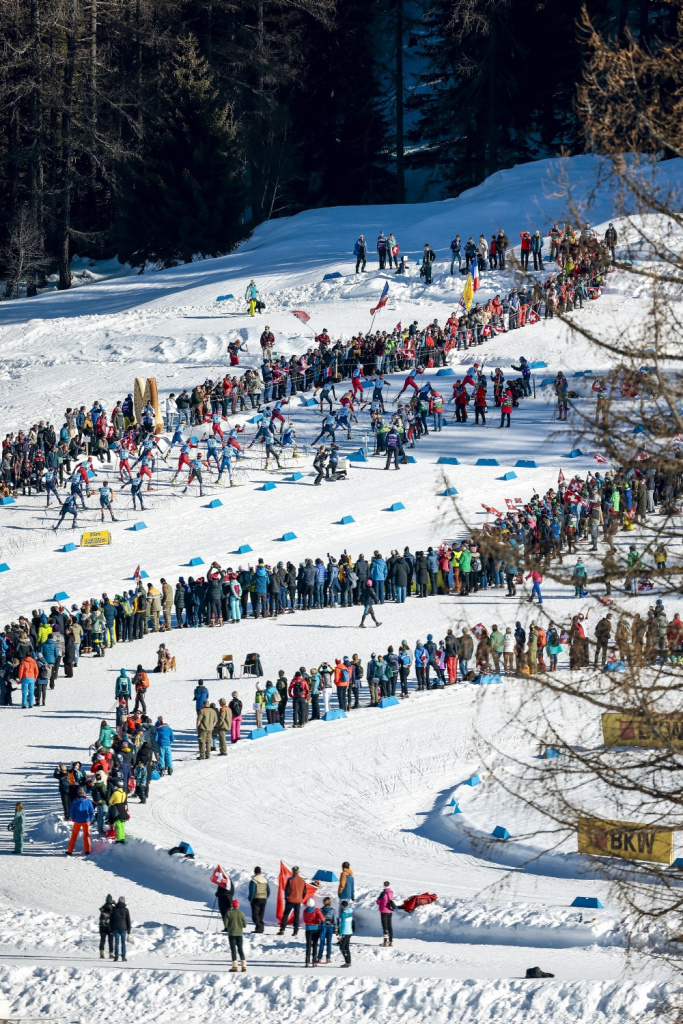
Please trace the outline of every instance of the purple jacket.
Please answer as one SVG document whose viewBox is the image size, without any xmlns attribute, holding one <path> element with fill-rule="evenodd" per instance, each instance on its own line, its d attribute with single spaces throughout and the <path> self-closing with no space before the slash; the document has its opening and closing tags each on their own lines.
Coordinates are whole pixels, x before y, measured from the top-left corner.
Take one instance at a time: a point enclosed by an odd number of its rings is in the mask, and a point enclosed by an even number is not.
<svg viewBox="0 0 683 1024">
<path fill-rule="evenodd" d="M 388 905 L 389 901 L 393 901 L 394 897 L 393 891 L 389 888 L 385 888 L 376 902 L 381 913 L 393 913 L 393 912 Z"/>
</svg>

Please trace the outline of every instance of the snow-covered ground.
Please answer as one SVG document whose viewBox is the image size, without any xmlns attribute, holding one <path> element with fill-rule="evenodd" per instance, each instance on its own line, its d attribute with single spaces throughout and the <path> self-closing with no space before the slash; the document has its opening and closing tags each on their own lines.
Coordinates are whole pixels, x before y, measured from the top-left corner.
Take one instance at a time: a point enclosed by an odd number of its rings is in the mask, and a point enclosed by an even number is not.
<svg viewBox="0 0 683 1024">
<path fill-rule="evenodd" d="M 550 845 L 537 818 L 527 818 L 495 780 L 519 757 L 527 723 L 511 724 L 510 709 L 523 694 L 523 681 L 413 695 L 397 709 L 353 711 L 345 721 L 310 723 L 304 730 L 235 745 L 227 758 L 197 764 L 192 691 L 198 676 L 207 680 L 212 700 L 237 689 L 249 709 L 254 695 L 247 680 L 219 683 L 214 668 L 223 653 L 260 652 L 267 678 L 357 651 L 361 656 L 466 624 L 510 624 L 517 611 L 491 590 L 462 601 L 447 596 L 380 608 L 381 627 L 358 632 L 359 610 L 324 610 L 210 630 L 174 632 L 166 637 L 179 666 L 176 674 L 152 677 L 148 705 L 176 730 L 175 774 L 153 785 L 146 807 L 133 800 L 130 840 L 123 848 L 100 843 L 93 858 L 66 858 L 53 766 L 85 756 L 102 719 L 112 712 L 114 681 L 120 667 L 153 666 L 158 636 L 118 649 L 101 661 L 84 658 L 72 681 L 60 678 L 44 709 L 2 708 L 0 763 L 5 815 L 19 798 L 26 803 L 29 831 L 25 857 L 4 856 L 0 882 L 0 987 L 18 1013 L 90 1022 L 95 1004 L 111 1020 L 187 1021 L 273 1019 L 381 1022 L 408 1013 L 417 1021 L 599 1021 L 654 1018 L 669 981 L 664 969 L 626 955 L 621 918 L 605 884 L 567 841 L 555 858 L 541 856 Z M 162 395 L 225 370 L 225 344 L 237 335 L 249 343 L 246 365 L 255 360 L 264 323 L 275 332 L 277 352 L 302 351 L 312 336 L 290 313 L 305 308 L 315 327 L 345 338 L 366 327 L 384 281 L 390 279 L 390 303 L 375 320 L 378 327 L 445 317 L 458 306 L 463 280 L 449 275 L 445 252 L 452 236 L 548 227 L 565 209 L 556 185 L 568 174 L 578 195 L 588 195 L 597 176 L 594 158 L 534 163 L 500 173 L 454 200 L 417 206 L 320 210 L 264 225 L 232 256 L 158 273 L 101 275 L 72 292 L 0 304 L 0 429 L 3 434 L 47 417 L 59 425 L 64 408 L 100 399 L 107 408 L 131 389 L 136 376 L 155 375 Z M 41 499 L 27 498 L 0 510 L 2 557 L 11 570 L 0 574 L 1 622 L 46 604 L 62 590 L 74 601 L 127 587 L 138 564 L 155 580 L 189 574 L 192 556 L 235 567 L 250 558 L 233 553 L 245 542 L 267 561 L 428 545 L 465 534 L 458 516 L 473 524 L 486 521 L 482 503 L 494 506 L 554 486 L 559 471 L 595 470 L 592 450 L 571 461 L 573 426 L 557 423 L 543 376 L 606 368 L 605 356 L 548 320 L 453 357 L 455 369 L 477 360 L 508 370 L 521 354 L 548 364 L 537 372 L 537 396 L 520 404 L 510 431 L 449 424 L 418 443 L 413 464 L 385 474 L 379 461 L 351 465 L 348 480 L 313 488 L 309 445 L 320 416 L 294 399 L 291 409 L 303 456 L 278 473 L 251 457 L 236 489 L 209 486 L 220 507 L 170 486 L 170 467 L 162 466 L 145 514 L 135 514 L 118 497 L 111 546 L 63 553 L 66 529 L 55 539 Z M 264 936 L 247 936 L 248 975 L 226 978 L 230 957 L 214 914 L 209 873 L 218 862 L 233 875 L 244 909 L 249 876 L 258 863 L 274 882 L 281 859 L 308 875 L 351 861 L 359 893 L 353 968 L 339 977 L 339 956 L 312 978 L 304 973 L 301 943 L 275 937 L 273 892 Z M 433 286 L 426 290 L 415 268 L 405 280 L 375 269 L 356 277 L 350 253 L 359 231 L 370 238 L 393 229 L 403 250 L 415 252 L 428 240 L 439 256 Z M 107 893 L 126 895 L 135 924 L 126 969 L 97 959 L 96 911 Z M 614 274 L 599 301 L 576 313 L 590 328 L 619 333 L 640 316 L 640 303 Z M 395 947 L 381 948 L 375 900 L 386 878 L 399 898 L 434 891 L 440 900 L 409 917 L 397 913 Z M 550 613 L 565 622 L 573 611 L 595 609 L 595 596 L 579 602 L 552 585 L 544 595 Z M 603 187 L 584 214 L 601 230 L 614 214 L 613 197 Z M 597 733 L 597 717 L 570 706 L 564 727 L 583 739 Z M 242 295 L 254 276 L 269 308 L 255 321 L 244 315 Z M 485 274 L 480 292 L 485 298 L 510 286 L 510 274 Z M 601 912 L 571 910 L 573 897 L 596 895 L 607 905 Z M 180 863 L 165 852 L 181 840 L 191 842 L 197 859 Z M 662 181 L 683 181 L 682 161 L 662 164 Z M 520 981 L 536 963 L 557 977 L 548 981 Z M 504 844 L 485 841 L 496 824 L 509 828 L 513 838 Z M 496 761 L 491 775 L 481 769 L 487 736 Z M 365 420 L 344 449 L 355 450 L 365 441 Z M 457 510 L 440 494 L 449 483 L 458 489 Z M 482 770 L 483 785 L 465 791 L 464 780 Z M 430 374 L 448 397 L 453 379 Z M 448 803 L 456 794 L 465 813 L 453 816 Z M 458 455 L 460 466 L 438 465 L 442 455 Z M 535 459 L 538 469 L 514 468 L 518 459 Z M 497 458 L 499 467 L 476 466 L 480 457 Z M 643 613 L 653 600 L 650 595 L 633 600 Z M 404 377 L 390 377 L 392 398 Z M 128 530 L 142 518 L 146 531 Z M 397 500 L 405 510 L 385 511 Z"/>
</svg>

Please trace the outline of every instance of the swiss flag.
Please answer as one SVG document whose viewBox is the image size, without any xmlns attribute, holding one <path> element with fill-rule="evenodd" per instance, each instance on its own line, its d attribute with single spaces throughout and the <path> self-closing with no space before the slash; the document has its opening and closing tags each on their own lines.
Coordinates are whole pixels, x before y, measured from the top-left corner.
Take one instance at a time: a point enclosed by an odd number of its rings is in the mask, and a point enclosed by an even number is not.
<svg viewBox="0 0 683 1024">
<path fill-rule="evenodd" d="M 534 309 L 530 309 L 527 315 L 527 319 L 528 323 L 535 323 L 540 320 L 540 316 Z"/>
<path fill-rule="evenodd" d="M 482 507 L 485 509 L 487 513 L 492 514 L 499 518 L 503 518 L 503 513 L 497 510 L 493 507 L 490 507 L 482 503 Z"/>
<path fill-rule="evenodd" d="M 229 882 L 229 878 L 220 865 L 217 865 L 210 878 L 211 883 L 222 888 L 227 888 Z"/>
</svg>

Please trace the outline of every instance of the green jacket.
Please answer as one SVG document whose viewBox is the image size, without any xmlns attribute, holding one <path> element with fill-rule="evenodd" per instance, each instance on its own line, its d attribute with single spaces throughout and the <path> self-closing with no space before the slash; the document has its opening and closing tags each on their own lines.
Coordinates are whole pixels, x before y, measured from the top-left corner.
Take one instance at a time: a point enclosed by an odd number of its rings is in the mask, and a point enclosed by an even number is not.
<svg viewBox="0 0 683 1024">
<path fill-rule="evenodd" d="M 472 555 L 470 549 L 463 549 L 460 554 L 460 560 L 459 567 L 461 572 L 470 573 L 471 568 Z"/>
<path fill-rule="evenodd" d="M 500 654 L 504 649 L 504 638 L 503 634 L 496 630 L 491 633 L 489 639 L 490 645 L 493 651 Z"/>
<path fill-rule="evenodd" d="M 246 918 L 244 914 L 241 910 L 233 908 L 229 911 L 225 917 L 225 925 L 230 936 L 242 936 L 247 924 Z"/>
</svg>

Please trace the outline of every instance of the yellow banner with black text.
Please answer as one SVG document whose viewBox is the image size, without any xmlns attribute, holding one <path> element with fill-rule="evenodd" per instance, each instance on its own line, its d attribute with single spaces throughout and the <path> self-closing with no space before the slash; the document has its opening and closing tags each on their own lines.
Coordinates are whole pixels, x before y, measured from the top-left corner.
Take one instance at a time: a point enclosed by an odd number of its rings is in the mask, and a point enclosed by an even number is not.
<svg viewBox="0 0 683 1024">
<path fill-rule="evenodd" d="M 657 862 L 671 865 L 674 857 L 674 833 L 661 827 L 637 824 L 628 822 L 608 821 L 592 818 L 580 818 L 577 827 L 578 852 L 595 856 L 615 857 L 624 859 Z"/>
</svg>

